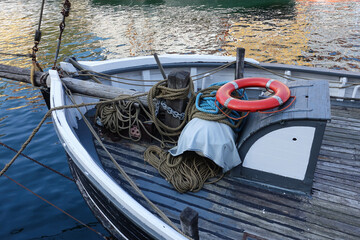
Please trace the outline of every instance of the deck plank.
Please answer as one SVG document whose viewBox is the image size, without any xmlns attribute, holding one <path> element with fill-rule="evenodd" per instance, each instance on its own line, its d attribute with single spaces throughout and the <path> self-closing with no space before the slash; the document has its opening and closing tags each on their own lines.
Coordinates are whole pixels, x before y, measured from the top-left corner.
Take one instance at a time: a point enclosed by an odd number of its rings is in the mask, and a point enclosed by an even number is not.
<svg viewBox="0 0 360 240">
<path fill-rule="evenodd" d="M 185 207 L 190 206 L 199 212 L 199 221 L 200 237 L 204 239 L 242 239 L 245 231 L 267 239 L 360 239 L 360 165 L 359 153 L 360 145 L 360 110 L 334 106 L 332 108 L 333 121 L 327 126 L 317 165 L 315 172 L 312 196 L 285 194 L 262 189 L 247 185 L 233 178 L 226 177 L 214 184 L 206 185 L 199 193 L 178 194 L 167 181 L 160 176 L 156 169 L 144 162 L 143 155 L 146 145 L 122 140 L 118 143 L 105 141 L 106 146 L 119 164 L 131 177 L 145 194 L 149 198 L 166 213 L 175 224 L 179 225 L 179 214 Z M 152 212 L 154 212 L 148 205 L 130 186 L 116 169 L 104 152 L 95 142 L 100 158 L 105 169 L 114 179 L 136 199 Z"/>
</svg>

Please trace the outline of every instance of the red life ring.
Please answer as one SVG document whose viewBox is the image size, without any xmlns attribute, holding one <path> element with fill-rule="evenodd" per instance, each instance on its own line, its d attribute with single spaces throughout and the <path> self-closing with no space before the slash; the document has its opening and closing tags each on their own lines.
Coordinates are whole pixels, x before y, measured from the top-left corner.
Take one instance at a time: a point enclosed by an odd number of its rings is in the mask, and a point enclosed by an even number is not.
<svg viewBox="0 0 360 240">
<path fill-rule="evenodd" d="M 243 78 L 232 81 L 220 87 L 216 94 L 216 98 L 219 103 L 228 108 L 236 111 L 247 112 L 251 112 L 268 110 L 277 107 L 281 105 L 289 99 L 291 94 L 289 89 L 286 85 L 279 81 L 273 79 L 263 78 Z M 238 89 L 246 88 L 248 87 L 260 87 L 273 90 L 275 93 L 274 95 L 266 99 L 260 100 L 242 100 L 231 97 L 232 92 Z"/>
</svg>

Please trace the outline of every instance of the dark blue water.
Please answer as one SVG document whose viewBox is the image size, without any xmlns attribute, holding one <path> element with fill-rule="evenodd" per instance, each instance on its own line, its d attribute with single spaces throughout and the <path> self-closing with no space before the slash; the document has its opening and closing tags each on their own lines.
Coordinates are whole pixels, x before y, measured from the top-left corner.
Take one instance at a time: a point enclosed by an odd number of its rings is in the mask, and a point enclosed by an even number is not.
<svg viewBox="0 0 360 240">
<path fill-rule="evenodd" d="M 70 56 L 83 60 L 97 60 L 162 53 L 234 55 L 236 47 L 245 47 L 247 56 L 262 61 L 314 66 L 355 71 L 359 71 L 360 63 L 360 1 L 255 0 L 251 1 L 227 0 L 208 1 L 202 0 L 182 1 L 168 0 L 145 0 L 141 1 L 119 0 L 78 0 L 73 2 L 72 10 L 64 33 L 60 59 Z M 98 239 L 99 237 L 56 209 L 50 206 L 4 177 L 0 177 L 0 239 Z M 48 110 L 39 91 L 27 85 L 1 80 L 0 85 L 0 142 L 18 150 Z M 24 157 L 20 157 L 6 174 L 30 189 L 101 232 L 106 234 L 85 204 L 74 183 L 41 167 Z M 33 45 L 33 32 L 37 24 L 41 1 L 33 0 L 1 0 L 0 5 L 0 52 L 21 53 L 28 53 Z M 24 152 L 31 157 L 65 174 L 70 176 L 65 153 L 56 136 L 51 120 L 49 118 Z M 62 0 L 48 0 L 46 4 L 42 25 L 43 37 L 39 47 L 38 60 L 46 70 L 52 65 L 61 17 L 60 13 Z M 0 63 L 30 68 L 30 59 L 0 55 Z M 0 164 L 1 168 L 14 156 L 13 152 L 0 145 Z"/>
</svg>

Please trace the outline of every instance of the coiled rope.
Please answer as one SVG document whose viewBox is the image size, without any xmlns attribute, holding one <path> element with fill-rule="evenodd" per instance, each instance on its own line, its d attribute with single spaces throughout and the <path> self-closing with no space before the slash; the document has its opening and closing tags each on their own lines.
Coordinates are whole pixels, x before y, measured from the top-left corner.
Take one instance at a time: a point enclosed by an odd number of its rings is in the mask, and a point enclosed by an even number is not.
<svg viewBox="0 0 360 240">
<path fill-rule="evenodd" d="M 196 192 L 202 189 L 205 183 L 214 183 L 222 178 L 222 168 L 218 166 L 212 161 L 193 152 L 186 152 L 183 154 L 175 157 L 160 147 L 153 145 L 148 147 L 144 153 L 144 159 L 159 171 L 159 172 L 167 181 L 171 183 L 178 192 L 183 193 L 189 191 Z M 207 182 L 207 179 L 218 177 L 214 182 Z"/>
<path fill-rule="evenodd" d="M 127 129 L 130 133 L 130 128 L 134 126 L 145 131 L 148 135 L 159 142 L 162 147 L 171 147 L 175 145 L 183 127 L 186 125 L 186 116 L 188 115 L 189 107 L 188 104 L 185 110 L 185 118 L 178 127 L 172 128 L 163 123 L 157 116 L 156 104 L 154 104 L 154 100 L 160 101 L 160 99 L 167 100 L 186 99 L 188 95 L 193 96 L 193 85 L 191 82 L 186 88 L 176 89 L 168 88 L 164 79 L 153 86 L 148 93 L 144 93 L 147 95 L 148 108 L 147 110 L 138 99 L 126 100 L 127 103 L 123 102 L 115 102 L 110 105 L 100 102 L 96 107 L 97 109 L 95 117 L 99 117 L 103 125 L 113 133 L 117 133 L 122 137 L 129 139 L 136 140 L 130 137 L 124 136 L 121 132 Z M 161 140 L 148 132 L 142 121 L 139 120 L 140 108 L 147 118 L 152 122 L 160 135 Z"/>
<path fill-rule="evenodd" d="M 223 177 L 222 168 L 217 165 L 212 161 L 205 157 L 200 156 L 194 152 L 186 152 L 179 156 L 173 156 L 165 149 L 154 146 L 149 146 L 144 153 L 144 159 L 159 171 L 159 172 L 167 181 L 171 183 L 178 192 L 183 193 L 188 191 L 197 192 L 203 188 L 204 184 L 217 182 Z M 220 88 L 221 84 L 213 85 L 208 88 L 199 91 L 196 96 L 192 97 L 188 103 L 187 120 L 190 121 L 194 118 L 199 118 L 211 121 L 215 121 L 226 124 L 235 130 L 240 128 L 242 121 L 242 119 L 235 121 L 227 117 L 227 115 L 236 115 L 241 117 L 241 113 L 233 113 L 233 111 L 229 109 L 225 109 L 226 115 L 220 113 L 213 103 L 210 104 L 208 101 L 213 102 L 217 90 Z M 215 177 L 218 178 L 214 181 L 207 182 L 208 180 Z"/>
<path fill-rule="evenodd" d="M 144 160 L 156 168 L 163 177 L 172 184 L 177 191 L 183 193 L 189 191 L 198 192 L 210 178 L 218 177 L 216 181 L 222 178 L 222 168 L 218 166 L 212 161 L 193 152 L 187 152 L 179 156 L 175 157 L 170 154 L 167 149 L 177 144 L 177 139 L 186 123 L 190 121 L 194 118 L 199 118 L 211 121 L 217 121 L 226 124 L 235 130 L 240 128 L 243 119 L 235 121 L 227 117 L 229 115 L 240 118 L 242 114 L 228 109 L 224 110 L 227 115 L 221 114 L 212 102 L 211 112 L 208 105 L 206 110 L 198 107 L 200 102 L 213 101 L 217 91 L 222 84 L 213 85 L 206 89 L 201 90 L 195 95 L 193 89 L 193 83 L 191 80 L 187 88 L 179 89 L 174 89 L 166 87 L 166 80 L 162 80 L 153 86 L 148 93 L 147 98 L 148 106 L 148 110 L 137 100 L 127 102 L 123 101 L 106 105 L 102 104 L 97 104 L 97 110 L 96 117 L 99 117 L 104 127 L 124 138 L 136 141 L 140 140 L 141 136 L 135 139 L 131 136 L 130 131 L 131 127 L 135 125 L 138 129 L 143 129 L 150 136 L 160 142 L 161 148 L 154 145 L 148 147 L 144 153 Z M 185 117 L 178 127 L 173 128 L 168 126 L 159 119 L 156 112 L 156 104 L 154 104 L 154 99 L 158 100 L 163 99 L 168 100 L 185 99 L 190 95 L 190 98 L 185 111 Z M 161 137 L 161 141 L 150 134 L 139 119 L 140 108 L 155 126 Z M 128 136 L 121 134 L 127 130 Z M 238 93 L 239 97 L 244 94 Z M 140 106 L 137 108 L 135 102 Z M 200 104 L 203 108 L 205 104 Z"/>
<path fill-rule="evenodd" d="M 126 139 L 130 139 L 133 141 L 139 141 L 141 138 L 141 134 L 139 137 L 135 138 L 131 132 L 132 127 L 136 126 L 140 130 L 139 116 L 140 108 L 134 106 L 136 102 L 132 101 L 128 101 L 122 100 L 116 103 L 106 104 L 102 104 L 97 107 L 96 117 L 97 115 L 104 126 L 107 129 L 111 132 L 117 134 L 121 137 Z M 127 135 L 123 134 L 124 131 L 127 131 L 129 133 Z"/>
<path fill-rule="evenodd" d="M 216 97 L 216 93 L 219 88 L 227 82 L 216 83 L 211 85 L 207 88 L 203 89 L 198 92 L 196 96 L 193 100 L 194 102 L 189 103 L 191 106 L 189 117 L 189 121 L 194 118 L 198 118 L 211 121 L 216 121 L 225 124 L 229 126 L 235 131 L 239 131 L 241 127 L 242 122 L 242 118 L 243 113 L 237 112 L 230 109 L 225 108 L 224 112 L 219 112 L 219 109 L 215 106 Z M 244 99 L 248 99 L 245 93 L 242 89 L 235 92 L 237 98 Z M 237 118 L 239 120 L 233 120 Z"/>
</svg>

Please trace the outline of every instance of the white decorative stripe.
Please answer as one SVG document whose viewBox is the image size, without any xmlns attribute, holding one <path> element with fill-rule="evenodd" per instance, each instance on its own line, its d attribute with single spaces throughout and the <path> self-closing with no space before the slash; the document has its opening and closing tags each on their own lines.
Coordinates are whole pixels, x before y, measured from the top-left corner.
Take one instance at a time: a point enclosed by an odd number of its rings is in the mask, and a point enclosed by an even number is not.
<svg viewBox="0 0 360 240">
<path fill-rule="evenodd" d="M 230 97 L 225 101 L 224 106 L 227 107 L 229 103 L 229 102 L 234 98 Z"/>
<path fill-rule="evenodd" d="M 234 85 L 235 89 L 235 90 L 239 89 L 239 88 L 238 84 L 234 81 L 232 81 L 230 82 Z"/>
<path fill-rule="evenodd" d="M 270 84 L 274 81 L 276 81 L 274 79 L 271 79 L 266 83 L 266 87 L 265 85 L 267 92 L 269 90 L 270 86 Z"/>
<path fill-rule="evenodd" d="M 276 95 L 274 95 L 273 98 L 274 98 L 278 101 L 281 106 L 283 103 L 282 99 L 278 96 Z"/>
</svg>

